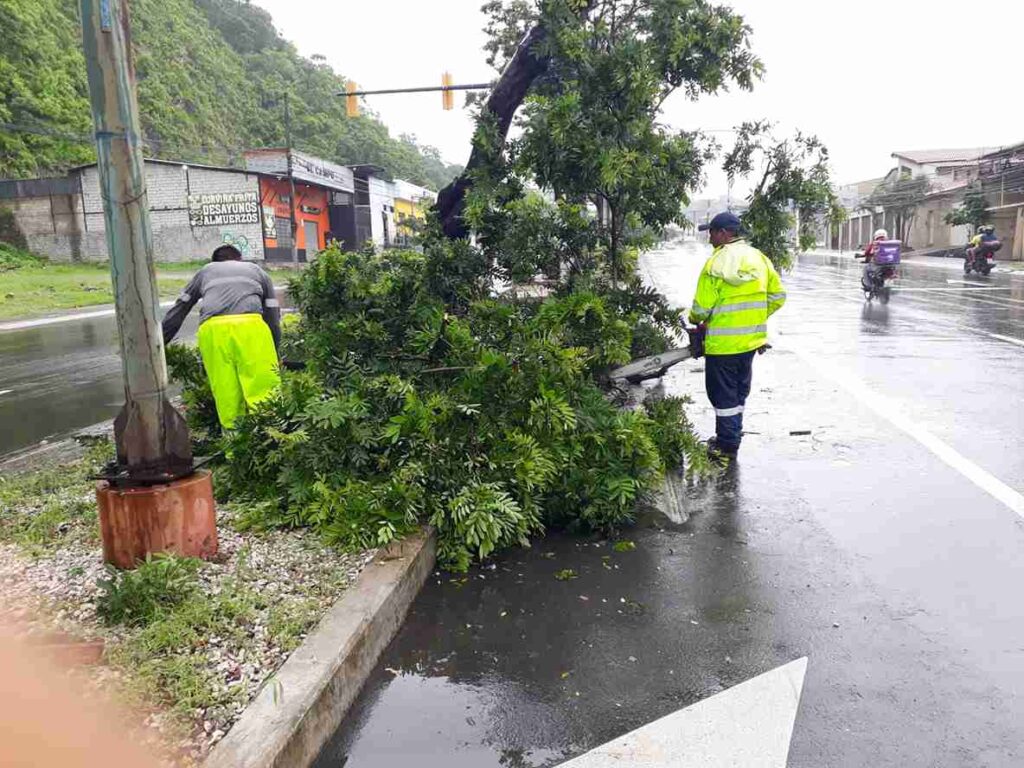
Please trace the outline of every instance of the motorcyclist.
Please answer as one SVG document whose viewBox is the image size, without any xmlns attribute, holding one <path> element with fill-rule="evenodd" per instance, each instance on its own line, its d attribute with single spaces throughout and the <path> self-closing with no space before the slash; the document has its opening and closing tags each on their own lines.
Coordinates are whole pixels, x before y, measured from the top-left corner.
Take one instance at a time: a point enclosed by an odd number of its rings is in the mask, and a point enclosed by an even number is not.
<svg viewBox="0 0 1024 768">
<path fill-rule="evenodd" d="M 882 228 L 875 231 L 872 241 L 866 247 L 863 255 L 865 263 L 864 270 L 862 276 L 862 284 L 865 290 L 870 290 L 872 283 L 872 279 L 876 274 L 878 270 L 877 265 L 873 263 L 873 258 L 876 251 L 878 243 L 888 240 L 888 234 L 886 229 Z"/>
<path fill-rule="evenodd" d="M 991 225 L 982 225 L 977 228 L 977 233 L 971 240 L 971 246 L 976 248 L 984 242 L 990 242 L 998 239 L 995 234 L 995 228 Z"/>
<path fill-rule="evenodd" d="M 995 234 L 995 228 L 991 225 L 979 225 L 975 235 L 970 239 L 968 248 L 966 254 L 968 263 L 972 263 L 979 251 L 979 248 L 985 243 L 993 242 L 998 240 Z"/>
</svg>

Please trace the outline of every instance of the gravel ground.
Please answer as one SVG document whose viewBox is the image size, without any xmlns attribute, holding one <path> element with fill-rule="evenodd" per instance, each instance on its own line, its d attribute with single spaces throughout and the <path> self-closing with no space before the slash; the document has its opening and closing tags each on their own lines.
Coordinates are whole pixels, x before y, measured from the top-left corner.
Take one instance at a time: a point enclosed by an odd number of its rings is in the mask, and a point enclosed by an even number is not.
<svg viewBox="0 0 1024 768">
<path fill-rule="evenodd" d="M 192 710 L 187 717 L 170 712 L 173 701 L 155 702 L 145 720 L 154 741 L 171 749 L 177 762 L 192 763 L 202 758 L 225 734 L 264 683 L 283 662 L 316 622 L 373 557 L 373 552 L 349 554 L 324 546 L 317 536 L 301 531 L 260 533 L 237 533 L 222 513 L 219 523 L 220 552 L 216 561 L 202 564 L 198 574 L 204 593 L 213 596 L 227 589 L 261 596 L 256 609 L 246 614 L 241 633 L 236 622 L 224 636 L 211 635 L 183 652 L 201 654 L 203 671 L 217 705 Z M 63 632 L 82 639 L 104 638 L 107 658 L 117 658 L 118 648 L 127 646 L 142 629 L 105 626 L 96 616 L 96 601 L 101 591 L 96 581 L 107 576 L 98 545 L 71 542 L 55 551 L 27 553 L 14 545 L 0 543 L 0 619 L 14 620 L 25 633 Z M 89 669 L 87 674 L 102 688 L 132 688 L 132 669 L 115 663 Z M 289 632 L 281 632 L 281 615 L 288 617 Z"/>
</svg>

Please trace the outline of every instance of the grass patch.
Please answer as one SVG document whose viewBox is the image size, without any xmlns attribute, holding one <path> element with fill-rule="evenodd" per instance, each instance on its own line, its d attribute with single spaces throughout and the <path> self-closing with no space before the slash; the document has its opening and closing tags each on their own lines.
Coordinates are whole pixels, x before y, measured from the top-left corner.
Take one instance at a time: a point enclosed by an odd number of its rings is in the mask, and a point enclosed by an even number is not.
<svg viewBox="0 0 1024 768">
<path fill-rule="evenodd" d="M 248 628 L 257 612 L 268 607 L 266 598 L 254 589 L 228 577 L 215 594 L 200 591 L 198 581 L 183 600 L 177 592 L 183 585 L 170 588 L 163 598 L 149 601 L 156 606 L 141 630 L 128 635 L 109 651 L 108 663 L 124 672 L 129 694 L 141 701 L 164 703 L 175 716 L 185 719 L 192 717 L 195 710 L 232 706 L 245 693 L 241 687 L 224 684 L 211 669 L 207 652 L 207 646 L 230 647 L 237 654 L 252 646 L 253 640 Z"/>
<path fill-rule="evenodd" d="M 316 537 L 295 533 L 251 533 L 222 553 L 223 557 L 209 563 L 170 555 L 154 555 L 131 572 L 101 567 L 98 524 L 91 474 L 113 455 L 112 444 L 102 443 L 89 449 L 87 456 L 63 465 L 0 478 L 0 542 L 13 544 L 35 559 L 33 571 L 42 571 L 44 584 L 63 577 L 78 582 L 54 597 L 57 605 L 106 639 L 106 663 L 117 675 L 116 693 L 134 710 L 159 713 L 165 743 L 203 748 L 216 732 L 224 733 L 266 678 L 300 643 L 350 581 L 354 558 L 323 548 Z M 242 509 L 222 508 L 218 525 L 229 526 L 239 518 Z"/>
<path fill-rule="evenodd" d="M 97 613 L 107 624 L 144 625 L 149 624 L 196 594 L 199 587 L 197 576 L 200 560 L 193 558 L 183 558 L 165 554 L 150 556 L 133 571 L 119 571 L 109 567 L 109 577 L 99 582 L 102 592 L 97 602 Z"/>
<path fill-rule="evenodd" d="M 304 636 L 316 623 L 320 619 L 322 612 L 319 601 L 313 598 L 309 598 L 299 601 L 274 604 L 269 611 L 268 631 L 275 645 L 288 653 L 298 647 Z"/>
<path fill-rule="evenodd" d="M 31 554 L 51 552 L 69 544 L 79 542 L 94 543 L 99 541 L 97 511 L 93 487 L 89 477 L 113 457 L 113 446 L 107 441 L 91 447 L 83 458 L 67 464 L 28 473 L 0 477 L 0 541 L 19 545 Z"/>
<path fill-rule="evenodd" d="M 0 243 L 0 320 L 33 316 L 64 309 L 70 309 L 114 303 L 109 265 L 105 264 L 59 264 L 51 263 L 28 252 Z M 193 273 L 206 262 L 192 263 L 160 264 L 157 268 L 158 289 L 161 299 L 174 298 L 187 283 Z"/>
</svg>

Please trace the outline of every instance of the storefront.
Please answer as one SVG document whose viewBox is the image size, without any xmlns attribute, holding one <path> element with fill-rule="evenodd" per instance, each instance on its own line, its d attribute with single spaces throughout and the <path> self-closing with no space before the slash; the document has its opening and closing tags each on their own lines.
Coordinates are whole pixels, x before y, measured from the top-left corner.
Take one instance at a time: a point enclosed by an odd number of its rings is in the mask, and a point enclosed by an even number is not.
<svg viewBox="0 0 1024 768">
<path fill-rule="evenodd" d="M 351 169 L 293 151 L 290 160 L 286 149 L 252 150 L 246 153 L 246 169 L 260 174 L 260 202 L 262 210 L 264 249 L 268 261 L 291 261 L 293 240 L 292 224 L 293 216 L 295 222 L 294 243 L 299 261 L 309 261 L 337 235 L 331 229 L 332 209 L 337 220 L 337 209 L 352 206 L 354 189 L 353 176 Z M 290 196 L 294 185 L 295 200 Z"/>
<path fill-rule="evenodd" d="M 396 235 L 396 244 L 400 246 L 406 246 L 411 243 L 414 235 L 426 220 L 427 210 L 436 202 L 437 194 L 428 189 L 402 180 L 395 180 L 392 185 L 394 192 L 394 219 Z"/>
<path fill-rule="evenodd" d="M 264 230 L 264 249 L 269 261 L 288 261 L 292 260 L 291 187 L 288 180 L 265 176 L 260 178 L 260 191 Z M 295 208 L 296 234 L 295 243 L 300 261 L 307 261 L 325 247 L 327 234 L 329 230 L 328 207 L 328 190 L 296 182 L 294 186 L 296 195 Z"/>
<path fill-rule="evenodd" d="M 259 174 L 232 168 L 189 164 L 185 162 L 145 159 L 144 166 L 154 258 L 159 262 L 200 261 L 209 259 L 216 248 L 226 243 L 235 246 L 246 260 L 264 260 L 262 213 L 259 204 Z M 92 163 L 69 170 L 67 177 L 0 182 L 0 203 L 11 208 L 31 250 L 58 262 L 107 261 L 108 251 L 103 194 L 97 164 Z"/>
</svg>

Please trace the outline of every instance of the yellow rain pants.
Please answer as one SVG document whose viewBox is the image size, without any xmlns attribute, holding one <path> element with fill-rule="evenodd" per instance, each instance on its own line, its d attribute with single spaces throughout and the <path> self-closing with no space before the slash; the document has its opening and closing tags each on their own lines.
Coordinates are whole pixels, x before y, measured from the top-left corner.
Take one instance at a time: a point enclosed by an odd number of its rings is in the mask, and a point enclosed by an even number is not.
<svg viewBox="0 0 1024 768">
<path fill-rule="evenodd" d="M 220 422 L 225 429 L 232 428 L 237 418 L 272 393 L 279 385 L 278 360 L 270 329 L 260 314 L 217 315 L 203 322 L 198 330 L 198 345 L 211 388 Z"/>
</svg>

